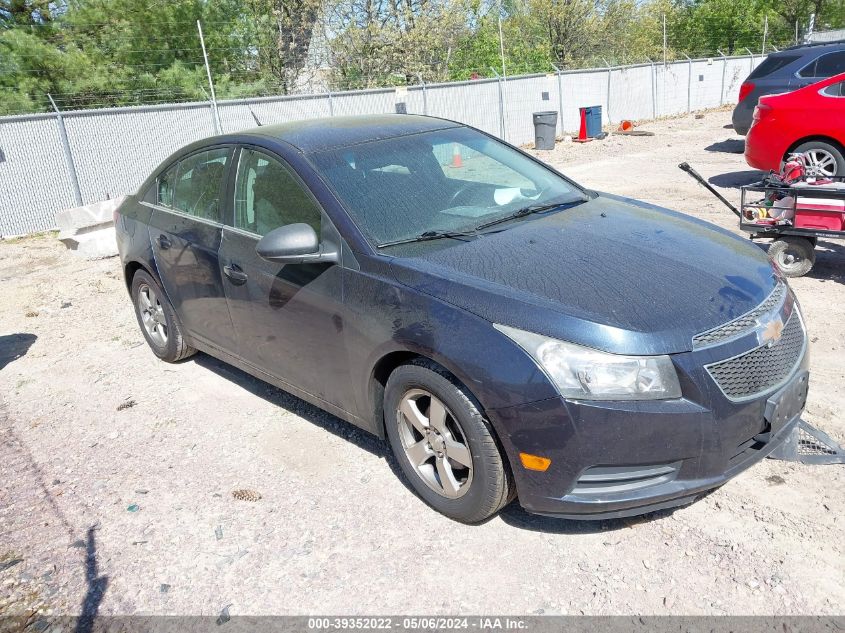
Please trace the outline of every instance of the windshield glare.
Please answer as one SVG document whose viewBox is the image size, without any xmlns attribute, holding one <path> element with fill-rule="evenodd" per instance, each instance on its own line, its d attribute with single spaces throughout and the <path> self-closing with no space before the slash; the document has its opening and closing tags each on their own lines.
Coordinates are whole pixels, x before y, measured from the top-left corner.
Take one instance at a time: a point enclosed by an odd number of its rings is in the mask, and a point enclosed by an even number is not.
<svg viewBox="0 0 845 633">
<path fill-rule="evenodd" d="M 479 225 L 511 214 L 528 206 L 571 202 L 584 199 L 584 193 L 569 182 L 507 146 L 468 128 L 453 128 L 366 143 L 312 154 L 311 160 L 333 189 L 358 225 L 375 245 L 417 236 L 430 231 L 470 231 Z"/>
</svg>

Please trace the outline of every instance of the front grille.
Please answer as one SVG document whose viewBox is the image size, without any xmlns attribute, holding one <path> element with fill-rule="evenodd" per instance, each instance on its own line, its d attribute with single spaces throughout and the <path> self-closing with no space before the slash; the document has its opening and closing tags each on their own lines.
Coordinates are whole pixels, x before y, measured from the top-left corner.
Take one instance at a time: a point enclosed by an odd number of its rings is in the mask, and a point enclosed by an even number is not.
<svg viewBox="0 0 845 633">
<path fill-rule="evenodd" d="M 726 396 L 732 400 L 744 400 L 764 393 L 782 384 L 794 371 L 802 358 L 805 345 L 805 333 L 799 312 L 796 308 L 792 313 L 784 328 L 781 338 L 773 344 L 760 347 L 739 356 L 706 366 L 708 372 Z"/>
<path fill-rule="evenodd" d="M 698 349 L 711 346 L 740 336 L 757 326 L 758 318 L 778 307 L 785 298 L 787 290 L 786 284 L 781 281 L 763 303 L 753 310 L 729 322 L 718 327 L 698 334 L 693 337 L 693 348 Z"/>
</svg>

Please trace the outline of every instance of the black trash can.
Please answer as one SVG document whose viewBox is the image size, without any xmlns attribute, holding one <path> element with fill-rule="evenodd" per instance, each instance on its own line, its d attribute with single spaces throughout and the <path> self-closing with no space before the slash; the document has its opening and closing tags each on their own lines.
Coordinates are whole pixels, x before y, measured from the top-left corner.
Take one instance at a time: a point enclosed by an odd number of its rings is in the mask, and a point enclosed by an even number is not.
<svg viewBox="0 0 845 633">
<path fill-rule="evenodd" d="M 533 120 L 535 132 L 535 149 L 542 150 L 553 150 L 555 146 L 556 130 L 558 115 L 558 111 L 533 112 Z"/>
</svg>

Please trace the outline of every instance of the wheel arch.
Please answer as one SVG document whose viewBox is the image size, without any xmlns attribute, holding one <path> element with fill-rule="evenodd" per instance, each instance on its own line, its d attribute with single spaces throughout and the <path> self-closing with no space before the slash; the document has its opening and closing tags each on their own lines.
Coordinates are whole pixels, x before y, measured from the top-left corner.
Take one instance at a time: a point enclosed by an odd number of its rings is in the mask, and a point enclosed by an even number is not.
<svg viewBox="0 0 845 633">
<path fill-rule="evenodd" d="M 160 277 L 154 265 L 142 262 L 136 259 L 132 259 L 124 263 L 124 278 L 127 291 L 131 293 L 133 277 L 140 270 L 142 270 L 153 277 L 159 284 L 164 292 L 166 293 Z"/>
<path fill-rule="evenodd" d="M 783 160 L 799 146 L 807 142 L 818 141 L 830 144 L 836 147 L 845 157 L 845 146 L 840 142 L 832 137 L 821 134 L 812 135 L 806 136 L 795 141 L 789 145 L 781 160 Z"/>
<path fill-rule="evenodd" d="M 460 375 L 438 359 L 433 358 L 434 354 L 426 354 L 422 350 L 414 351 L 406 349 L 397 349 L 389 352 L 381 356 L 375 364 L 370 379 L 370 400 L 378 434 L 381 438 L 386 440 L 386 421 L 384 417 L 384 399 L 386 383 L 392 372 L 399 367 L 416 361 L 426 361 L 433 364 L 442 369 L 450 375 L 452 379 L 465 389 L 467 397 L 473 402 L 486 421 L 492 437 L 498 448 L 512 486 L 514 486 L 514 465 L 511 454 L 504 443 L 498 429 L 473 391 L 467 384 L 467 380 L 462 379 Z M 513 488 L 512 498 L 516 498 L 516 488 Z"/>
<path fill-rule="evenodd" d="M 449 366 L 448 361 L 444 362 L 434 354 L 428 353 L 423 350 L 395 349 L 384 354 L 376 361 L 370 374 L 368 394 L 370 407 L 373 414 L 373 419 L 377 421 L 376 428 L 380 437 L 385 437 L 385 422 L 383 412 L 385 390 L 388 378 L 397 367 L 411 363 L 416 360 L 429 362 L 435 364 L 447 372 L 462 386 L 481 412 L 486 411 L 478 398 L 458 371 Z M 491 423 L 494 434 L 498 433 Z"/>
</svg>

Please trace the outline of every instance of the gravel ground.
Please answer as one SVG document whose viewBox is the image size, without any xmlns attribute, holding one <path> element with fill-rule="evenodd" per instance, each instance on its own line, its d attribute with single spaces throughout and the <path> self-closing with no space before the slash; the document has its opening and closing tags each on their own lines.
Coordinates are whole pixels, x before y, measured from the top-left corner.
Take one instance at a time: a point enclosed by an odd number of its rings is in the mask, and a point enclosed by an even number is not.
<svg viewBox="0 0 845 633">
<path fill-rule="evenodd" d="M 107 614 L 255 614 L 499 613 L 528 614 L 838 614 L 845 604 L 844 469 L 766 460 L 690 507 L 633 519 L 587 523 L 532 517 L 514 504 L 485 524 L 469 528 L 429 510 L 401 481 L 383 443 L 311 406 L 202 354 L 175 366 L 158 362 L 143 343 L 122 281 L 118 259 L 81 262 L 50 236 L 0 243 L 0 613 Z M 584 145 L 566 144 L 539 155 L 590 187 L 655 201 L 734 229 L 734 217 L 675 165 L 686 159 L 736 200 L 738 184 L 753 179 L 741 156 L 741 140 L 728 129 L 729 111 L 644 124 L 654 137 L 614 137 Z M 843 359 L 845 308 L 845 254 L 839 244 L 823 243 L 816 271 L 792 283 L 804 307 L 812 337 L 812 382 L 806 419 L 845 443 Z M 257 502 L 235 499 L 237 489 L 260 493 Z"/>
</svg>

